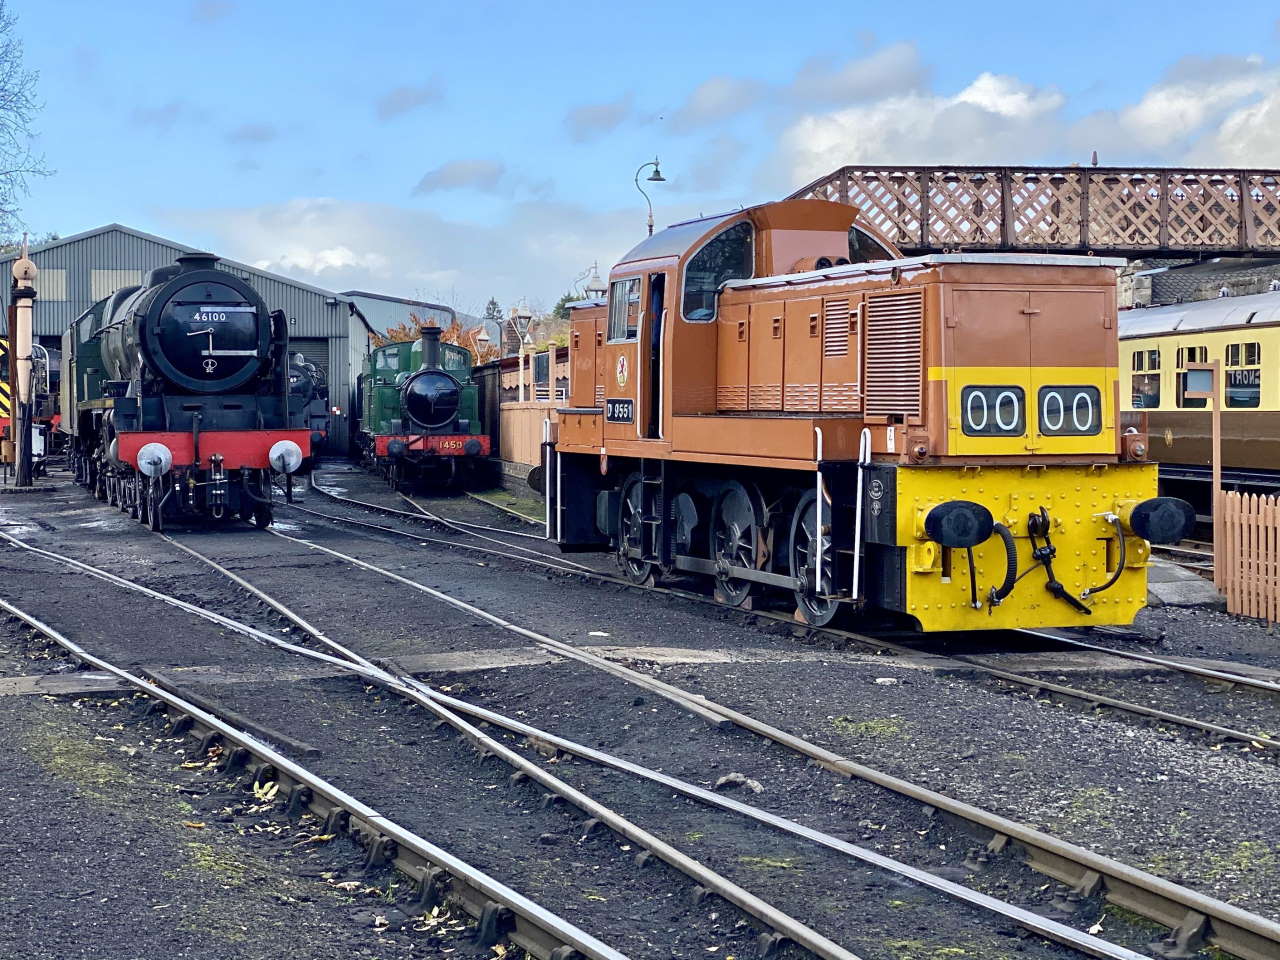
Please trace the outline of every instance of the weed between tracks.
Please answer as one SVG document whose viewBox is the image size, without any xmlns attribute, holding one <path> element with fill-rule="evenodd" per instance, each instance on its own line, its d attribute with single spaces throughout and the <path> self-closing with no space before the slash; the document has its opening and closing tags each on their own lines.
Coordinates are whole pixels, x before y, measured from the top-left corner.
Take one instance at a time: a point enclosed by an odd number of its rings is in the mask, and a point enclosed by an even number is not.
<svg viewBox="0 0 1280 960">
<path fill-rule="evenodd" d="M 905 729 L 908 725 L 902 718 L 895 716 L 857 721 L 847 716 L 840 716 L 831 721 L 833 727 L 843 735 L 855 738 L 866 738 L 889 739 L 905 736 Z"/>
</svg>

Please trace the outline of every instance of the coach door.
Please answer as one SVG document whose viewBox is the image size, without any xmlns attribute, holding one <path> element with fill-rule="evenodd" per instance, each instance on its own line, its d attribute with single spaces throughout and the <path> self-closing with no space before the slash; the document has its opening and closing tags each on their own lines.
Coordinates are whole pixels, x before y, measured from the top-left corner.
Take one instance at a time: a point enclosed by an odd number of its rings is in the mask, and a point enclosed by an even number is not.
<svg viewBox="0 0 1280 960">
<path fill-rule="evenodd" d="M 605 343 L 603 349 L 605 438 L 615 440 L 635 439 L 638 435 L 639 418 L 637 384 L 640 379 L 638 342 L 640 330 L 642 282 L 641 276 L 612 280 L 610 287 Z"/>
</svg>

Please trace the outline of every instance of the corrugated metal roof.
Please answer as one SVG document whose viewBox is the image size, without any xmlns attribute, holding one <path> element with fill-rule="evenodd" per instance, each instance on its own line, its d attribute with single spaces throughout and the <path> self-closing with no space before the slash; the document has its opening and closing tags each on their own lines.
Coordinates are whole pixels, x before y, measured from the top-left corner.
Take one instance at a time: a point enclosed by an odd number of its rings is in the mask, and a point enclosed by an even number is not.
<svg viewBox="0 0 1280 960">
<path fill-rule="evenodd" d="M 1132 309 L 1120 312 L 1118 321 L 1120 338 L 1128 338 L 1176 332 L 1208 331 L 1228 327 L 1280 323 L 1280 291 L 1234 297 L 1224 297 L 1158 307 Z"/>
</svg>

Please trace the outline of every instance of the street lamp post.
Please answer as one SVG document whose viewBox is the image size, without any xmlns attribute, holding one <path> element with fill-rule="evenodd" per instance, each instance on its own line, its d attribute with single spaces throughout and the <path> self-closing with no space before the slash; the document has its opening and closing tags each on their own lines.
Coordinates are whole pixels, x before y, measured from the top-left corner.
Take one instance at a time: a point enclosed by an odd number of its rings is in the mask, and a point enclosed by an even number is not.
<svg viewBox="0 0 1280 960">
<path fill-rule="evenodd" d="M 654 161 L 644 163 L 637 170 L 634 177 L 635 186 L 645 199 L 648 207 L 647 227 L 649 236 L 653 235 L 654 221 L 652 204 L 648 195 L 640 185 L 639 176 L 646 168 L 653 166 L 653 172 L 645 179 L 649 182 L 665 182 L 665 177 L 662 176 L 659 166 L 659 161 L 656 156 Z"/>
</svg>

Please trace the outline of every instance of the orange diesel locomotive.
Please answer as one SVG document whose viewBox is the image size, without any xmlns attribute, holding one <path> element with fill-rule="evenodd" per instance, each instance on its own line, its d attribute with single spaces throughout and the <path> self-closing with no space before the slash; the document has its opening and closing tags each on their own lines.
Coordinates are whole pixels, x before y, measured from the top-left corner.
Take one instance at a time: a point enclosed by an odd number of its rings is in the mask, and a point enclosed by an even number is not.
<svg viewBox="0 0 1280 960">
<path fill-rule="evenodd" d="M 708 576 L 720 601 L 745 606 L 761 591 L 789 591 L 802 621 L 823 625 L 849 607 L 906 615 L 922 630 L 1129 623 L 1145 601 L 1149 542 L 1175 542 L 1190 528 L 1193 513 L 1183 501 L 1156 497 L 1156 469 L 1146 462 L 1146 436 L 1118 423 L 1117 339 L 1114 289 L 1117 260 L 1056 255 L 946 254 L 904 258 L 845 204 L 795 199 L 674 225 L 637 245 L 611 272 L 607 303 L 573 311 L 571 396 L 543 444 L 549 535 L 566 551 L 614 551 L 626 576 L 640 584 L 676 570 Z"/>
</svg>

